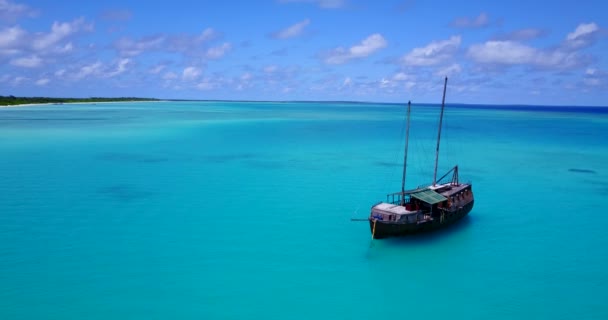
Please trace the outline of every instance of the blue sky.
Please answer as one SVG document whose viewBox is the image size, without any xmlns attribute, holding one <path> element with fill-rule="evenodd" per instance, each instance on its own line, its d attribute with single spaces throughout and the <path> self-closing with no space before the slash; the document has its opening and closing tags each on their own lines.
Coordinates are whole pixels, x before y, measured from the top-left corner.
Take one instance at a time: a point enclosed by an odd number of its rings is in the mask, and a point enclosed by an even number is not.
<svg viewBox="0 0 608 320">
<path fill-rule="evenodd" d="M 604 1 L 423 1 L 419 0 L 373 1 L 339 0 L 179 1 L 50 1 L 0 0 L 0 95 L 72 97 L 107 96 L 128 96 L 191 99 L 262 100 L 337 100 L 391 102 L 440 102 L 443 76 L 449 76 L 448 97 L 449 102 L 489 104 L 608 105 L 608 4 Z"/>
</svg>

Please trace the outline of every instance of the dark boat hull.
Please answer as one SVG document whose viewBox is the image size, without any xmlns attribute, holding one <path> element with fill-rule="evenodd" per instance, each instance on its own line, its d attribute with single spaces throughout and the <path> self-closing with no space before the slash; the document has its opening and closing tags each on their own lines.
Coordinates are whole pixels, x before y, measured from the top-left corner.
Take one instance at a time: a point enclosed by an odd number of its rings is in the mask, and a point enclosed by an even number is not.
<svg viewBox="0 0 608 320">
<path fill-rule="evenodd" d="M 431 221 L 418 223 L 402 223 L 378 220 L 375 222 L 371 218 L 369 222 L 371 231 L 374 239 L 381 239 L 385 238 L 405 236 L 418 233 L 433 231 L 453 224 L 467 215 L 472 209 L 474 204 L 474 200 L 451 214 L 445 214 L 443 221 L 438 218 Z M 375 231 L 374 228 L 374 222 L 375 224 Z"/>
</svg>

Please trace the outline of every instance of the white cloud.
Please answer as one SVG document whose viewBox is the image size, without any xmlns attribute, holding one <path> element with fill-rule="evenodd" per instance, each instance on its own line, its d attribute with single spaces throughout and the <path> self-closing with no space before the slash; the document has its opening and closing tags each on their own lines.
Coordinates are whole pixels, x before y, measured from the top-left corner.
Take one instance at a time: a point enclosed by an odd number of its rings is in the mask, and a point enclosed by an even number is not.
<svg viewBox="0 0 608 320">
<path fill-rule="evenodd" d="M 506 65 L 529 65 L 546 68 L 566 69 L 578 66 L 583 63 L 581 56 L 575 52 L 565 51 L 561 49 L 547 50 L 543 51 L 514 41 L 489 41 L 482 44 L 476 44 L 471 46 L 468 51 L 468 56 L 472 58 L 475 62 L 485 64 Z"/>
<path fill-rule="evenodd" d="M 576 52 L 565 51 L 557 49 L 559 50 L 542 51 L 541 50 L 535 62 L 537 66 L 550 68 L 563 69 L 568 69 L 576 67 L 579 67 L 588 62 L 585 58 Z"/>
<path fill-rule="evenodd" d="M 133 39 L 126 37 L 121 38 L 113 43 L 113 47 L 123 56 L 134 56 L 153 51 L 158 52 L 178 53 L 189 56 L 204 56 L 225 53 L 231 48 L 231 44 L 224 44 L 219 47 L 208 49 L 206 45 L 215 38 L 219 37 L 219 33 L 213 29 L 208 28 L 198 35 L 181 34 L 177 35 L 166 34 L 162 34 L 144 37 L 139 39 Z"/>
<path fill-rule="evenodd" d="M 286 39 L 296 37 L 302 34 L 304 30 L 305 27 L 310 24 L 310 19 L 306 19 L 286 28 L 274 34 L 273 37 L 277 38 L 278 39 Z"/>
<path fill-rule="evenodd" d="M 586 24 L 585 23 L 581 24 L 576 28 L 574 32 L 569 33 L 567 36 L 567 40 L 571 41 L 576 40 L 587 35 L 595 32 L 599 30 L 599 27 L 594 23 L 590 23 Z"/>
<path fill-rule="evenodd" d="M 412 78 L 412 76 L 408 75 L 407 74 L 403 72 L 400 72 L 396 74 L 391 78 L 395 81 L 403 81 L 408 80 Z"/>
<path fill-rule="evenodd" d="M 48 84 L 50 81 L 50 79 L 46 78 L 42 78 L 36 81 L 36 85 L 40 86 L 44 86 Z"/>
<path fill-rule="evenodd" d="M 552 47 L 547 49 L 540 49 L 525 45 L 519 42 L 510 40 L 498 41 L 494 40 L 479 44 L 472 45 L 469 49 L 467 54 L 472 60 L 481 64 L 503 66 L 525 65 L 540 68 L 563 70 L 584 66 L 591 61 L 591 57 L 578 50 L 592 44 L 600 30 L 599 26 L 594 23 L 582 23 L 572 32 L 568 33 L 565 40 L 561 45 Z M 533 34 L 537 32 L 530 32 Z"/>
<path fill-rule="evenodd" d="M 1 52 L 5 50 L 10 50 L 12 51 L 17 49 L 16 53 L 19 51 L 21 46 L 23 46 L 27 32 L 17 26 L 14 27 L 6 28 L 0 31 L 0 48 Z"/>
<path fill-rule="evenodd" d="M 42 63 L 42 59 L 36 55 L 32 55 L 32 56 L 13 59 L 10 63 L 15 66 L 28 68 L 32 68 L 39 67 Z"/>
<path fill-rule="evenodd" d="M 387 42 L 381 34 L 376 33 L 369 36 L 360 42 L 360 44 L 355 45 L 347 49 L 341 47 L 334 49 L 327 54 L 324 59 L 324 62 L 328 64 L 341 64 L 353 59 L 366 57 L 387 46 Z"/>
<path fill-rule="evenodd" d="M 468 51 L 468 55 L 477 62 L 481 63 L 504 64 L 522 64 L 533 63 L 537 58 L 539 53 L 537 49 L 512 41 L 488 41 L 482 44 L 476 44 L 471 46 Z"/>
<path fill-rule="evenodd" d="M 414 81 L 416 77 L 413 75 L 402 72 L 398 72 L 388 79 L 383 78 L 380 82 L 380 88 L 388 89 L 388 92 L 397 92 L 398 88 L 402 88 L 408 91 L 417 84 Z"/>
<path fill-rule="evenodd" d="M 217 59 L 223 57 L 226 53 L 232 49 L 232 47 L 230 43 L 223 43 L 222 45 L 215 47 L 209 48 L 206 53 L 206 57 L 212 59 Z"/>
<path fill-rule="evenodd" d="M 594 68 L 587 68 L 583 79 L 582 84 L 587 87 L 601 87 L 608 83 L 608 72 Z"/>
<path fill-rule="evenodd" d="M 204 90 L 206 91 L 215 89 L 217 86 L 216 84 L 212 82 L 208 79 L 204 79 L 204 80 L 196 85 L 196 88 L 200 90 Z"/>
<path fill-rule="evenodd" d="M 396 84 L 391 81 L 384 78 L 382 78 L 379 84 L 380 88 L 390 88 L 396 86 L 394 85 Z"/>
<path fill-rule="evenodd" d="M 186 81 L 191 81 L 196 79 L 202 74 L 202 70 L 199 68 L 191 66 L 184 69 L 182 73 L 182 79 Z"/>
<path fill-rule="evenodd" d="M 487 15 L 487 14 L 482 12 L 480 15 L 474 18 L 464 17 L 458 18 L 454 20 L 451 24 L 453 27 L 462 28 L 478 28 L 487 26 L 489 23 L 489 19 Z"/>
<path fill-rule="evenodd" d="M 123 73 L 127 70 L 127 65 L 131 63 L 131 59 L 125 58 L 121 58 L 117 63 L 115 70 L 109 72 L 104 75 L 107 77 L 113 77 Z"/>
<path fill-rule="evenodd" d="M 0 30 L 0 55 L 14 55 L 25 52 L 42 56 L 66 54 L 72 51 L 75 46 L 68 40 L 78 33 L 85 31 L 91 31 L 93 27 L 82 18 L 69 22 L 54 22 L 49 32 L 29 33 L 17 26 Z"/>
<path fill-rule="evenodd" d="M 57 53 L 68 53 L 72 51 L 73 49 L 73 44 L 70 42 L 68 43 L 62 47 L 58 47 L 55 51 Z"/>
<path fill-rule="evenodd" d="M 98 61 L 80 66 L 58 69 L 54 74 L 56 78 L 68 80 L 79 80 L 87 78 L 97 78 L 99 79 L 115 77 L 126 72 L 131 64 L 133 63 L 131 59 L 127 58 L 121 58 L 111 63 L 105 63 Z"/>
<path fill-rule="evenodd" d="M 114 43 L 114 47 L 120 52 L 122 56 L 135 56 L 140 54 L 146 51 L 155 50 L 161 49 L 165 41 L 165 37 L 161 36 L 155 36 L 151 37 L 147 37 L 137 41 L 132 40 L 128 38 L 122 38 Z"/>
<path fill-rule="evenodd" d="M 335 9 L 344 7 L 346 4 L 346 0 L 279 0 L 279 2 L 284 3 L 310 3 L 315 4 L 322 8 L 327 9 Z"/>
<path fill-rule="evenodd" d="M 350 48 L 350 52 L 353 56 L 358 57 L 365 57 L 382 48 L 386 47 L 387 43 L 385 39 L 379 34 L 374 34 L 362 41 L 361 45 L 357 45 Z"/>
<path fill-rule="evenodd" d="M 592 43 L 594 37 L 600 29 L 596 23 L 582 23 L 572 32 L 567 35 L 566 40 L 567 45 L 574 48 L 578 48 L 586 46 Z"/>
<path fill-rule="evenodd" d="M 0 20 L 5 20 L 10 22 L 14 21 L 23 16 L 28 16 L 32 17 L 37 13 L 25 5 L 16 3 L 6 0 L 0 0 Z"/>
<path fill-rule="evenodd" d="M 435 75 L 439 76 L 440 77 L 447 77 L 452 76 L 461 72 L 462 71 L 462 67 L 458 64 L 452 64 L 452 65 L 442 68 L 436 71 Z"/>
<path fill-rule="evenodd" d="M 354 83 L 351 77 L 345 77 L 343 81 L 341 87 L 340 85 L 339 90 L 342 90 L 353 87 Z"/>
<path fill-rule="evenodd" d="M 160 64 L 155 66 L 151 68 L 150 68 L 148 72 L 152 74 L 158 74 L 167 67 L 165 66 L 167 65 Z"/>
<path fill-rule="evenodd" d="M 48 34 L 42 33 L 36 34 L 32 42 L 32 47 L 36 50 L 46 51 L 49 48 L 54 46 L 71 35 L 81 31 L 92 31 L 93 27 L 92 24 L 87 23 L 82 17 L 71 22 L 63 22 L 65 23 L 54 22 L 51 28 L 51 32 L 47 33 Z"/>
<path fill-rule="evenodd" d="M 92 64 L 86 65 L 80 68 L 80 70 L 73 76 L 77 79 L 80 79 L 91 76 L 101 74 L 103 64 L 99 61 Z"/>
<path fill-rule="evenodd" d="M 236 89 L 239 90 L 243 90 L 252 86 L 252 82 L 253 76 L 251 73 L 247 72 L 244 72 L 239 78 L 237 84 L 238 82 Z"/>
<path fill-rule="evenodd" d="M 448 40 L 434 41 L 424 47 L 419 48 L 415 48 L 409 53 L 402 58 L 402 62 L 406 65 L 413 66 L 429 66 L 438 64 L 450 58 L 458 48 L 461 42 L 461 36 L 451 36 Z"/>
<path fill-rule="evenodd" d="M 218 37 L 219 35 L 219 33 L 212 28 L 207 28 L 199 35 L 198 40 L 203 41 L 209 41 L 214 39 Z"/>
<path fill-rule="evenodd" d="M 29 78 L 21 76 L 16 76 L 18 77 L 15 77 L 11 83 L 11 84 L 16 86 L 21 85 L 21 84 L 30 80 Z"/>
<path fill-rule="evenodd" d="M 178 78 L 178 75 L 173 72 L 168 72 L 164 74 L 163 77 L 164 80 L 173 80 Z"/>
<path fill-rule="evenodd" d="M 192 36 L 187 34 L 171 35 L 166 35 L 166 42 L 161 49 L 162 51 L 175 52 L 193 56 L 199 54 L 206 44 L 214 39 L 220 35 L 212 29 L 208 28 L 199 35 Z"/>
</svg>

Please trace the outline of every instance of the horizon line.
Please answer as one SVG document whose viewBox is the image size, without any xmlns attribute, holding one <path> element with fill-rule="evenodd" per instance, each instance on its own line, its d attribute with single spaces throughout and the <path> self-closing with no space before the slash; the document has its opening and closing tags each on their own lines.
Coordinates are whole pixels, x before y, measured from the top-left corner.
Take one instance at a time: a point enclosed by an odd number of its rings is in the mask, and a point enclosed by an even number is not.
<svg viewBox="0 0 608 320">
<path fill-rule="evenodd" d="M 372 104 L 395 105 L 402 105 L 413 100 L 405 100 L 401 102 L 364 101 L 360 100 L 260 100 L 238 99 L 196 99 L 174 98 L 158 98 L 126 96 L 120 97 L 102 97 L 98 96 L 82 97 L 53 97 L 29 96 L 31 97 L 19 96 L 19 97 L 10 95 L 6 96 L 0 94 L 0 98 L 4 98 L 13 97 L 19 99 L 64 99 L 68 100 L 85 99 L 121 99 L 150 100 L 161 101 L 208 102 L 250 102 L 261 103 L 265 102 L 272 103 L 336 103 L 359 104 Z M 517 107 L 557 107 L 561 108 L 565 107 L 576 108 L 608 108 L 608 105 L 580 105 L 558 104 L 553 105 L 547 104 L 520 104 L 476 103 L 450 102 L 445 103 L 451 105 L 474 106 L 478 106 Z M 413 102 L 413 104 L 424 105 L 442 105 L 438 102 Z M 77 102 L 65 102 L 68 103 L 79 103 Z"/>
</svg>

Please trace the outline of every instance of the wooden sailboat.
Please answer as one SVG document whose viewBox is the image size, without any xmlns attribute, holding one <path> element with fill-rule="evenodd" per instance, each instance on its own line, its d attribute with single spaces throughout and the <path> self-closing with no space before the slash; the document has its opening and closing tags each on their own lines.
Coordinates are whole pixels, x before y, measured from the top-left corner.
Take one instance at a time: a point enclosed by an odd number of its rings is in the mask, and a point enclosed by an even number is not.
<svg viewBox="0 0 608 320">
<path fill-rule="evenodd" d="M 409 137 L 409 128 L 411 103 L 408 102 L 407 115 L 407 124 L 402 184 L 400 192 L 388 194 L 385 202 L 381 202 L 374 205 L 368 218 L 373 239 L 380 239 L 390 237 L 403 236 L 420 232 L 435 230 L 452 224 L 464 217 L 470 212 L 474 204 L 474 198 L 472 188 L 472 183 L 460 183 L 458 175 L 458 165 L 455 166 L 439 179 L 437 179 L 437 170 L 442 123 L 445 105 L 445 97 L 447 85 L 447 77 L 445 78 L 438 133 L 433 181 L 431 185 L 423 186 L 410 190 L 405 190 L 405 184 L 407 164 L 407 153 Z M 448 182 L 443 180 L 451 176 Z"/>
</svg>

